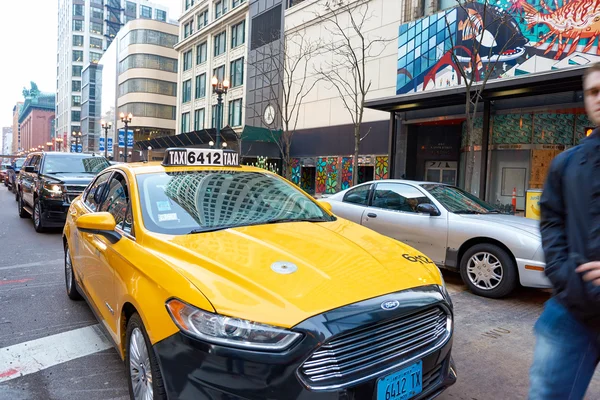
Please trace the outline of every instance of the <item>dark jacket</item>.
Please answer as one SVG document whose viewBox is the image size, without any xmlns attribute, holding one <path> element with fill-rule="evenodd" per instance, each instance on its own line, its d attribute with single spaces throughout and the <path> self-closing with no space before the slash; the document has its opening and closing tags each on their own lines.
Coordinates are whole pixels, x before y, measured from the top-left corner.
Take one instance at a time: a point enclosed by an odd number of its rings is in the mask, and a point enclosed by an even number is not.
<svg viewBox="0 0 600 400">
<path fill-rule="evenodd" d="M 592 261 L 600 261 L 600 129 L 596 129 L 593 134 L 583 140 L 581 144 L 558 155 L 551 164 L 540 203 L 541 213 L 541 234 L 546 263 L 545 273 L 553 285 L 556 298 L 562 304 L 578 319 L 593 329 L 600 331 L 600 287 L 583 281 L 580 273 L 576 273 L 575 269 L 580 265 Z"/>
</svg>

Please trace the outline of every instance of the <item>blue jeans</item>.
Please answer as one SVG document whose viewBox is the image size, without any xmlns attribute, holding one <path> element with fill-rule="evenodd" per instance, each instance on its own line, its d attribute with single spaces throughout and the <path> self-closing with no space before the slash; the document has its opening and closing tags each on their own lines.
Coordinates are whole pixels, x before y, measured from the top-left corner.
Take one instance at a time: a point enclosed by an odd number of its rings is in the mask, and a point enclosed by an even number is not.
<svg viewBox="0 0 600 400">
<path fill-rule="evenodd" d="M 544 311 L 535 325 L 536 342 L 533 362 L 530 372 L 530 383 L 529 400 L 554 400 L 583 399 L 600 358 L 600 347 L 598 343 L 598 335 L 574 318 L 568 310 L 553 298 L 545 304 Z"/>
</svg>

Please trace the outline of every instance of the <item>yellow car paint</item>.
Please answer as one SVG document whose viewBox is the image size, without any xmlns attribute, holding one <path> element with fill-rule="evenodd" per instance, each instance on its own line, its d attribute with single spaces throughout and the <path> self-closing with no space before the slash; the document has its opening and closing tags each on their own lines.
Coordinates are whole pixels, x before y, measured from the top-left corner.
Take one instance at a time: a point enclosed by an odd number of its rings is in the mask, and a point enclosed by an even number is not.
<svg viewBox="0 0 600 400">
<path fill-rule="evenodd" d="M 80 195 L 71 205 L 63 234 L 71 252 L 76 280 L 124 357 L 126 323 L 125 314 L 134 308 L 140 315 L 152 344 L 167 338 L 179 330 L 164 307 L 167 299 L 176 298 L 204 310 L 286 328 L 291 327 L 310 317 L 328 310 L 388 293 L 425 285 L 442 285 L 442 280 L 438 269 L 431 261 L 413 248 L 346 220 L 319 223 L 299 222 L 249 226 L 191 235 L 166 235 L 146 230 L 143 223 L 136 177 L 140 174 L 197 170 L 267 171 L 252 167 L 221 168 L 209 167 L 163 167 L 159 163 L 117 164 L 107 170 L 120 170 L 127 176 L 134 228 L 131 236 L 124 236 L 114 244 L 102 235 L 80 232 L 76 226 L 76 219 L 92 212 L 84 205 Z M 299 268 L 295 273 L 284 275 L 273 272 L 270 266 L 277 261 L 295 264 Z"/>
</svg>

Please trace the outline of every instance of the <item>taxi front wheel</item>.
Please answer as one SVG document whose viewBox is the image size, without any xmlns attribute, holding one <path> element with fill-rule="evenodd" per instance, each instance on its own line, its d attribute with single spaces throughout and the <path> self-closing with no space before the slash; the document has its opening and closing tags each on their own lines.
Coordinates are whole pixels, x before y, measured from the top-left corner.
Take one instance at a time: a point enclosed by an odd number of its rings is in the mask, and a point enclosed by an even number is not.
<svg viewBox="0 0 600 400">
<path fill-rule="evenodd" d="M 144 400 L 148 399 L 161 400 L 166 399 L 166 394 L 159 367 L 154 354 L 142 321 L 139 314 L 135 313 L 129 319 L 127 324 L 126 341 L 126 356 L 125 360 L 127 370 L 130 398 L 136 400 Z"/>
<path fill-rule="evenodd" d="M 82 297 L 78 291 L 73 268 L 72 260 L 70 255 L 69 246 L 65 243 L 65 275 L 66 289 L 68 297 L 72 300 L 80 300 Z"/>
</svg>

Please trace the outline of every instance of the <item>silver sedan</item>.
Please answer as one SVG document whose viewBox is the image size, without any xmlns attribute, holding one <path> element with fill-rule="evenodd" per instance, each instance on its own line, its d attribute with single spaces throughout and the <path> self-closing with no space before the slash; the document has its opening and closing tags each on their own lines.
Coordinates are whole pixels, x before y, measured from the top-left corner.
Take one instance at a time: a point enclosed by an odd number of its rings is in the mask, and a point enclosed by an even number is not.
<svg viewBox="0 0 600 400">
<path fill-rule="evenodd" d="M 486 297 L 499 298 L 508 295 L 519 283 L 527 287 L 547 288 L 551 286 L 544 273 L 545 266 L 538 221 L 500 213 L 493 206 L 458 188 L 438 183 L 395 180 L 384 180 L 364 183 L 338 193 L 322 200 L 331 204 L 333 213 L 343 218 L 353 221 L 412 246 L 428 256 L 440 267 L 460 272 L 463 279 L 472 292 Z"/>
</svg>

